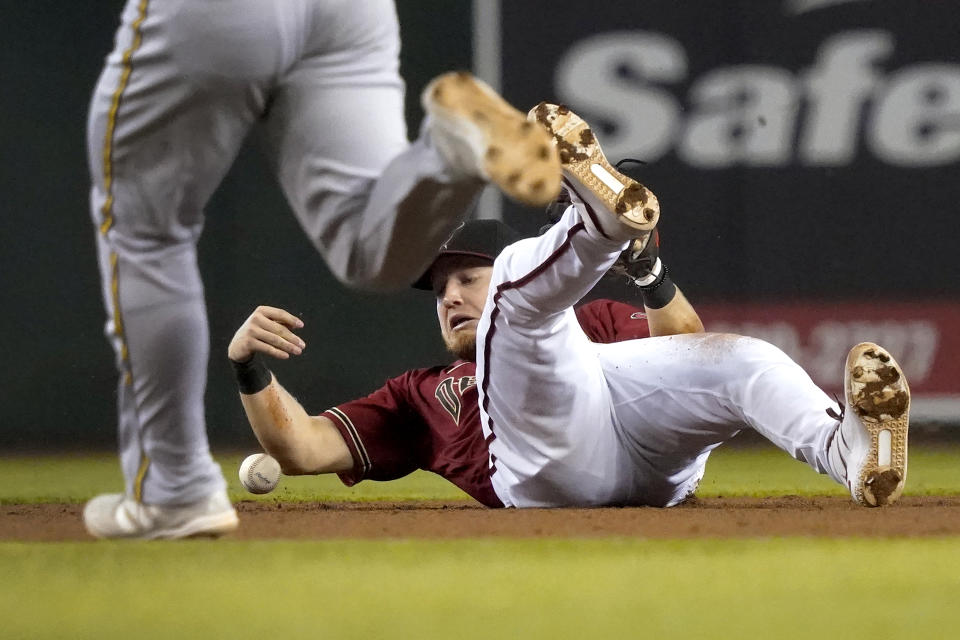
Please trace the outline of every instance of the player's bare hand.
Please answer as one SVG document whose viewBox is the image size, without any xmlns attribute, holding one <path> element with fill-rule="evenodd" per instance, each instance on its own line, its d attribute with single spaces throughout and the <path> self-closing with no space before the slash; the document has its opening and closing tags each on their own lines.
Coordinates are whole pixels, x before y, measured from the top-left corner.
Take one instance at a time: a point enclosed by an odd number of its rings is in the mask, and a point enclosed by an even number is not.
<svg viewBox="0 0 960 640">
<path fill-rule="evenodd" d="M 304 327 L 302 320 L 282 309 L 268 306 L 259 306 L 247 319 L 235 334 L 228 347 L 228 357 L 235 362 L 244 362 L 256 353 L 260 353 L 281 359 L 287 359 L 292 355 L 299 355 L 306 346 L 305 342 L 292 331 Z"/>
</svg>

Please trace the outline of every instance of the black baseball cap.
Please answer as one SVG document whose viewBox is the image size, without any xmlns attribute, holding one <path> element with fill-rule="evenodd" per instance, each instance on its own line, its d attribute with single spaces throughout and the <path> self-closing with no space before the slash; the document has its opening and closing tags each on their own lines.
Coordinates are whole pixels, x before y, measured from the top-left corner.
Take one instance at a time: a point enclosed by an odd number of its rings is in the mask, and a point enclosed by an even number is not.
<svg viewBox="0 0 960 640">
<path fill-rule="evenodd" d="M 523 238 L 520 233 L 498 220 L 488 219 L 470 220 L 459 226 L 440 249 L 437 256 L 421 277 L 412 284 L 414 288 L 425 290 L 432 290 L 431 273 L 438 260 L 446 256 L 458 255 L 479 257 L 489 259 L 491 264 L 505 247 Z"/>
</svg>

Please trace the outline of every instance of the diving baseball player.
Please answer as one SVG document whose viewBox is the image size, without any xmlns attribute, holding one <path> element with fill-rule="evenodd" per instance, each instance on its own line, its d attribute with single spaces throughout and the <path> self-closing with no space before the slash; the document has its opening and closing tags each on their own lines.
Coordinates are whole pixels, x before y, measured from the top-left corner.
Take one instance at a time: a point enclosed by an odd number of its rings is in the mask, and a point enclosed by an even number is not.
<svg viewBox="0 0 960 640">
<path fill-rule="evenodd" d="M 701 333 L 694 312 L 676 288 L 659 258 L 648 260 L 649 270 L 630 274 L 641 288 L 652 337 L 634 339 L 646 332 L 637 309 L 601 300 L 575 311 L 573 307 L 619 259 L 622 266 L 647 250 L 660 212 L 655 195 L 609 166 L 586 123 L 565 108 L 543 104 L 530 113 L 557 137 L 570 205 L 557 223 L 540 236 L 512 242 L 495 222 L 469 222 L 454 234 L 418 284 L 429 282 L 436 295 L 440 333 L 458 360 L 449 366 L 408 371 L 369 395 L 311 417 L 257 358 L 258 353 L 281 358 L 300 353 L 299 320 L 282 310 L 262 306 L 239 328 L 227 352 L 237 371 L 243 405 L 261 445 L 291 474 L 337 472 L 347 485 L 368 478 L 387 480 L 423 468 L 441 475 L 487 506 L 538 507 L 621 505 L 674 506 L 692 494 L 703 475 L 710 452 L 744 428 L 753 428 L 795 458 L 845 485 L 856 503 L 868 506 L 891 504 L 900 496 L 906 478 L 909 389 L 900 367 L 884 349 L 868 342 L 854 346 L 845 360 L 845 405 L 836 413 L 832 402 L 789 357 L 769 343 L 738 335 Z"/>
<path fill-rule="evenodd" d="M 84 524 L 95 537 L 162 538 L 229 531 L 238 525 L 220 470 L 209 454 L 203 405 L 208 359 L 208 325 L 195 248 L 204 222 L 203 209 L 255 124 L 262 128 L 267 157 L 298 220 L 335 275 L 349 285 L 386 289 L 407 285 L 421 273 L 489 181 L 523 203 L 545 205 L 560 191 L 560 163 L 548 134 L 467 73 L 447 74 L 435 79 L 422 95 L 427 118 L 419 139 L 409 144 L 404 119 L 404 86 L 398 71 L 399 34 L 392 0 L 224 0 L 216 3 L 175 0 L 129 0 L 89 108 L 88 149 L 92 181 L 91 198 L 107 324 L 119 372 L 119 445 L 126 492 L 96 497 L 84 508 Z"/>
</svg>

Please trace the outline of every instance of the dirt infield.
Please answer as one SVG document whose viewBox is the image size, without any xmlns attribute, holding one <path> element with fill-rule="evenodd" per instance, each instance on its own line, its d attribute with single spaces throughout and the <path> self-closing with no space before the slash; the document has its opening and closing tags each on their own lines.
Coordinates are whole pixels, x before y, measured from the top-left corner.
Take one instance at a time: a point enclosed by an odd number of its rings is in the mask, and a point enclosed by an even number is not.
<svg viewBox="0 0 960 640">
<path fill-rule="evenodd" d="M 242 526 L 229 539 L 431 538 L 522 537 L 554 537 L 561 538 L 618 536 L 660 538 L 764 537 L 769 536 L 935 536 L 960 534 L 960 496 L 940 497 L 907 497 L 890 507 L 868 510 L 842 498 L 788 496 L 775 498 L 720 498 L 698 499 L 672 509 L 632 508 L 492 510 L 463 502 L 354 503 L 278 503 L 243 501 L 237 504 Z M 83 529 L 80 519 L 81 505 L 54 504 L 0 505 L 0 540 L 41 541 L 92 540 Z"/>
</svg>

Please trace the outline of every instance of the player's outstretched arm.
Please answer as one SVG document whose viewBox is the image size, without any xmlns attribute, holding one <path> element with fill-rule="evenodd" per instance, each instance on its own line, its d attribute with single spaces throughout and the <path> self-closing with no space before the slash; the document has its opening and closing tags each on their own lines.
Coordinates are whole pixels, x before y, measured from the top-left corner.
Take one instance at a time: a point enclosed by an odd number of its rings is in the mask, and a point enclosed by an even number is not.
<svg viewBox="0 0 960 640">
<path fill-rule="evenodd" d="M 264 355 L 282 359 L 301 354 L 306 345 L 293 331 L 304 326 L 298 318 L 280 308 L 261 306 L 256 309 L 235 334 L 228 348 L 228 355 L 237 372 L 243 407 L 254 432 L 265 451 L 278 461 L 284 473 L 288 475 L 317 474 L 350 470 L 353 465 L 352 457 L 342 437 L 329 419 L 318 416 L 310 416 L 299 402 L 279 384 L 276 378 L 258 359 Z"/>
<path fill-rule="evenodd" d="M 623 275 L 640 290 L 644 305 L 651 337 L 703 332 L 704 326 L 695 310 L 680 290 L 673 282 L 666 266 L 659 257 L 660 237 L 656 230 L 645 240 L 635 239 L 611 268 L 611 272 Z"/>
<path fill-rule="evenodd" d="M 651 337 L 704 332 L 704 326 L 698 314 L 679 288 L 677 288 L 673 297 L 667 304 L 659 308 L 652 308 L 645 304 L 645 310 Z"/>
</svg>

